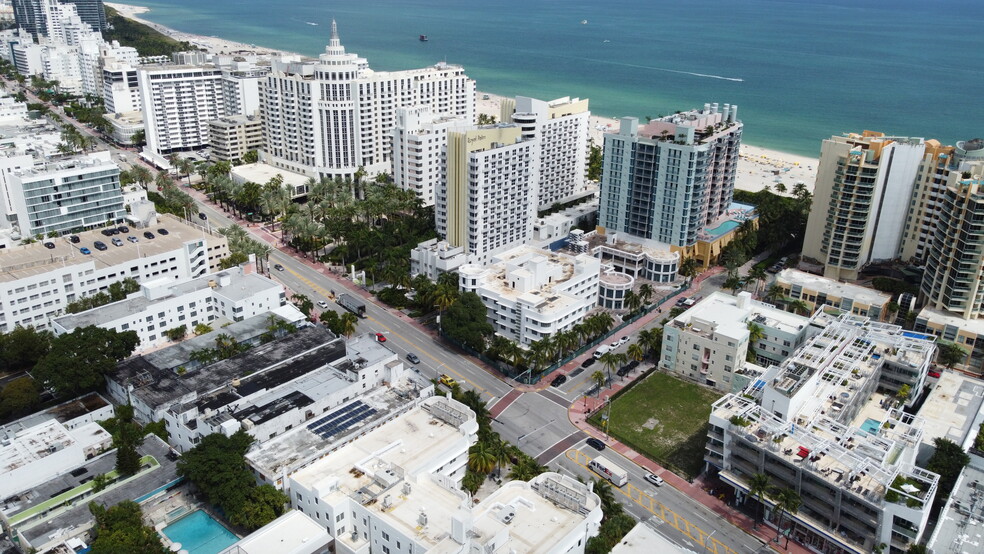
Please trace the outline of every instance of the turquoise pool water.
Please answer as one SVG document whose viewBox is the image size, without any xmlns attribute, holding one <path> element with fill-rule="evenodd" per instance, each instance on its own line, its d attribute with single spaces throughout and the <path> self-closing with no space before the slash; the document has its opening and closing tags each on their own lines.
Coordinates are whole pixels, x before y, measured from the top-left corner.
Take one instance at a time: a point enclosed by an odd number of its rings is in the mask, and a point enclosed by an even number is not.
<svg viewBox="0 0 984 554">
<path fill-rule="evenodd" d="M 869 418 L 861 426 L 861 430 L 873 435 L 878 433 L 881 426 L 881 422 L 873 419 Z"/>
<path fill-rule="evenodd" d="M 237 537 L 217 521 L 201 510 L 197 510 L 162 529 L 164 533 L 172 542 L 181 543 L 182 550 L 186 550 L 191 554 L 217 554 L 238 541 Z"/>
<path fill-rule="evenodd" d="M 712 237 L 716 238 L 725 234 L 731 231 L 740 226 L 740 222 L 732 220 L 730 220 L 722 223 L 718 226 L 714 228 L 707 231 Z"/>
</svg>

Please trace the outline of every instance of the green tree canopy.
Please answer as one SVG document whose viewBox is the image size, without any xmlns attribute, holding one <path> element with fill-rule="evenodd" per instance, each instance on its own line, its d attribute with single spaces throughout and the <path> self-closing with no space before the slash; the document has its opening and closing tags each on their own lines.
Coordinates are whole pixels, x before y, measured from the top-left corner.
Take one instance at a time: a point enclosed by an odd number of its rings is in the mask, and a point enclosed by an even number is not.
<svg viewBox="0 0 984 554">
<path fill-rule="evenodd" d="M 942 340 L 937 342 L 938 349 L 937 358 L 937 362 L 951 369 L 956 365 L 962 363 L 965 359 L 967 355 L 967 351 L 962 347 L 952 342 Z"/>
<path fill-rule="evenodd" d="M 32 412 L 40 403 L 40 391 L 34 380 L 30 377 L 22 377 L 11 381 L 5 386 L 0 394 L 0 417 L 16 416 L 25 415 Z"/>
<path fill-rule="evenodd" d="M 257 487 L 254 479 L 246 464 L 244 456 L 254 439 L 244 431 L 240 430 L 230 437 L 217 433 L 205 436 L 196 447 L 184 454 L 177 464 L 178 473 L 193 482 L 209 502 L 220 507 L 232 522 L 252 530 L 260 527 L 283 513 L 287 499 L 270 486 Z"/>
<path fill-rule="evenodd" d="M 168 554 L 168 550 L 163 545 L 158 534 L 154 529 L 143 524 L 141 508 L 135 502 L 127 500 L 108 508 L 91 501 L 89 508 L 95 519 L 94 533 L 95 538 L 90 545 L 90 554 L 114 554 L 138 552 L 142 554 Z"/>
<path fill-rule="evenodd" d="M 479 352 L 485 351 L 486 341 L 494 334 L 494 329 L 487 319 L 487 309 L 477 294 L 470 292 L 461 294 L 443 315 L 441 323 L 442 330 L 447 336 Z"/>
<path fill-rule="evenodd" d="M 47 354 L 51 346 L 53 336 L 52 332 L 22 327 L 18 325 L 8 333 L 0 333 L 0 371 L 7 372 L 13 372 L 29 370 L 35 366 L 39 360 Z"/>
<path fill-rule="evenodd" d="M 949 495 L 961 471 L 970 461 L 969 455 L 963 451 L 960 445 L 946 438 L 939 437 L 934 439 L 935 452 L 927 462 L 926 468 L 940 475 L 939 491 L 936 498 L 944 499 Z"/>
<path fill-rule="evenodd" d="M 60 396 L 73 396 L 97 388 L 103 384 L 105 375 L 114 371 L 118 362 L 130 356 L 140 340 L 135 331 L 118 332 L 93 326 L 79 328 L 70 333 L 59 336 L 52 341 L 50 351 L 38 362 L 32 374 L 38 382 L 53 390 Z"/>
</svg>

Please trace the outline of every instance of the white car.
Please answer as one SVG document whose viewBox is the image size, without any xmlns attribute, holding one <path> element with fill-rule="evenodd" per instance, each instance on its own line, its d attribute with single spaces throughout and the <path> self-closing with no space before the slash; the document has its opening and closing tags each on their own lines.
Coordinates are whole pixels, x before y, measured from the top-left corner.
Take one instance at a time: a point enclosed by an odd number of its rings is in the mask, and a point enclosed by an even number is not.
<svg viewBox="0 0 984 554">
<path fill-rule="evenodd" d="M 615 346 L 617 347 L 622 345 L 628 343 L 630 339 L 629 336 L 623 336 L 615 342 Z"/>
<path fill-rule="evenodd" d="M 660 487 L 664 484 L 664 480 L 662 478 L 651 473 L 648 473 L 645 478 L 649 482 L 656 486 L 660 486 Z"/>
<path fill-rule="evenodd" d="M 328 308 L 328 304 L 327 302 L 323 300 L 316 301 L 318 306 L 323 309 L 327 309 Z"/>
</svg>

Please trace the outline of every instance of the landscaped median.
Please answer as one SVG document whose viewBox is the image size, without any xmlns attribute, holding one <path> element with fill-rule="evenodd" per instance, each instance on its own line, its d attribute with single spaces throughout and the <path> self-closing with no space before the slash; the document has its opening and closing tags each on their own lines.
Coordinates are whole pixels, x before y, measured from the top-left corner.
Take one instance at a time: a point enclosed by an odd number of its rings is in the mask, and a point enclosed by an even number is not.
<svg viewBox="0 0 984 554">
<path fill-rule="evenodd" d="M 711 405 L 722 395 L 695 384 L 684 381 L 663 373 L 655 372 L 616 395 L 609 408 L 605 406 L 589 418 L 589 423 L 606 432 L 605 418 L 609 417 L 607 430 L 612 437 L 663 466 L 686 477 L 694 477 L 701 472 Z"/>
</svg>

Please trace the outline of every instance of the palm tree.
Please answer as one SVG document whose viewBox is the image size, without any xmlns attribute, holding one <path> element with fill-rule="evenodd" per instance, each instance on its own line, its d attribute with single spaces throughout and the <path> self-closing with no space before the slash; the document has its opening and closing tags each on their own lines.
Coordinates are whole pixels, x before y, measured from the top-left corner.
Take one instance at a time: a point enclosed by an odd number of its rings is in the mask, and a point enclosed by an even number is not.
<svg viewBox="0 0 984 554">
<path fill-rule="evenodd" d="M 616 513 L 622 510 L 621 504 L 619 504 L 615 496 L 612 488 L 610 484 L 607 480 L 599 479 L 594 479 L 593 491 L 599 498 L 602 506 L 602 510 L 606 517 L 610 517 Z"/>
<path fill-rule="evenodd" d="M 478 473 L 471 471 L 466 471 L 466 473 L 462 479 L 462 488 L 473 495 L 477 492 L 485 480 L 484 476 Z"/>
<path fill-rule="evenodd" d="M 609 351 L 599 357 L 599 360 L 607 370 L 609 379 L 610 381 L 612 372 L 626 363 L 627 359 L 626 354 Z"/>
<path fill-rule="evenodd" d="M 681 262 L 678 271 L 679 274 L 687 279 L 688 285 L 699 272 L 699 261 L 695 258 L 691 257 L 686 259 Z"/>
<path fill-rule="evenodd" d="M 494 470 L 497 475 L 501 475 L 501 468 L 510 462 L 510 450 L 507 443 L 506 443 L 501 440 L 495 440 L 488 446 L 495 459 L 496 465 Z"/>
<path fill-rule="evenodd" d="M 439 309 L 442 316 L 444 311 L 452 306 L 458 297 L 458 291 L 456 288 L 444 285 L 440 285 L 435 289 L 434 302 Z"/>
<path fill-rule="evenodd" d="M 552 358 L 552 351 L 553 347 L 549 337 L 545 337 L 542 339 L 531 343 L 528 348 L 527 358 L 531 368 L 537 371 L 547 366 Z"/>
<path fill-rule="evenodd" d="M 625 307 L 628 308 L 629 313 L 633 313 L 640 309 L 643 305 L 643 301 L 641 297 L 631 289 L 624 294 L 623 300 Z"/>
<path fill-rule="evenodd" d="M 645 283 L 639 287 L 639 296 L 642 298 L 643 304 L 648 306 L 651 302 L 652 298 L 655 294 L 655 291 L 649 283 Z"/>
<path fill-rule="evenodd" d="M 770 302 L 774 303 L 780 300 L 785 297 L 785 292 L 783 288 L 776 284 L 772 284 L 766 291 L 764 295 L 764 299 Z"/>
<path fill-rule="evenodd" d="M 795 490 L 786 488 L 780 489 L 773 489 L 772 496 L 775 502 L 774 508 L 779 511 L 779 518 L 777 524 L 777 532 L 776 543 L 782 534 L 782 520 L 785 513 L 796 514 L 802 502 L 801 498 Z M 786 535 L 786 547 L 788 547 L 788 535 Z"/>
<path fill-rule="evenodd" d="M 759 290 L 759 286 L 765 282 L 767 278 L 767 274 L 763 268 L 758 266 L 753 266 L 750 270 L 746 277 L 746 281 L 753 281 L 756 283 L 755 290 L 755 294 L 758 295 Z"/>
<path fill-rule="evenodd" d="M 765 337 L 765 332 L 763 327 L 752 321 L 747 322 L 747 328 L 749 332 L 749 353 L 754 356 L 754 351 L 755 345 Z"/>
<path fill-rule="evenodd" d="M 799 315 L 809 315 L 810 310 L 809 306 L 806 302 L 796 299 L 789 302 L 787 306 L 788 310 Z"/>
<path fill-rule="evenodd" d="M 606 381 L 606 376 L 601 370 L 597 370 L 590 376 L 595 383 L 598 390 L 598 395 L 600 398 L 601 390 L 604 386 Z"/>
<path fill-rule="evenodd" d="M 738 290 L 742 289 L 744 286 L 744 281 L 740 277 L 736 275 L 732 275 L 727 278 L 723 284 L 724 288 L 731 289 L 733 294 L 737 294 Z"/>
<path fill-rule="evenodd" d="M 467 465 L 469 469 L 477 473 L 485 475 L 489 474 L 495 467 L 497 463 L 497 458 L 495 453 L 483 442 L 478 442 L 469 449 Z"/>
<path fill-rule="evenodd" d="M 503 344 L 503 350 L 501 354 L 514 368 L 518 369 L 526 363 L 526 351 L 517 344 L 517 343 L 507 340 L 507 344 Z"/>
<path fill-rule="evenodd" d="M 663 328 L 644 329 L 638 332 L 638 342 L 642 347 L 647 355 L 653 356 L 654 360 L 661 354 L 663 334 Z"/>
<path fill-rule="evenodd" d="M 345 312 L 340 317 L 342 325 L 342 332 L 346 337 L 350 337 L 355 334 L 359 319 L 356 315 L 350 312 Z"/>
<path fill-rule="evenodd" d="M 641 362 L 645 357 L 646 353 L 646 349 L 638 342 L 634 342 L 627 347 L 627 357 L 635 361 Z"/>
<path fill-rule="evenodd" d="M 750 477 L 749 482 L 749 495 L 759 501 L 759 516 L 753 520 L 753 528 L 756 528 L 764 515 L 764 496 L 770 491 L 770 480 L 767 474 L 757 473 Z"/>
</svg>

